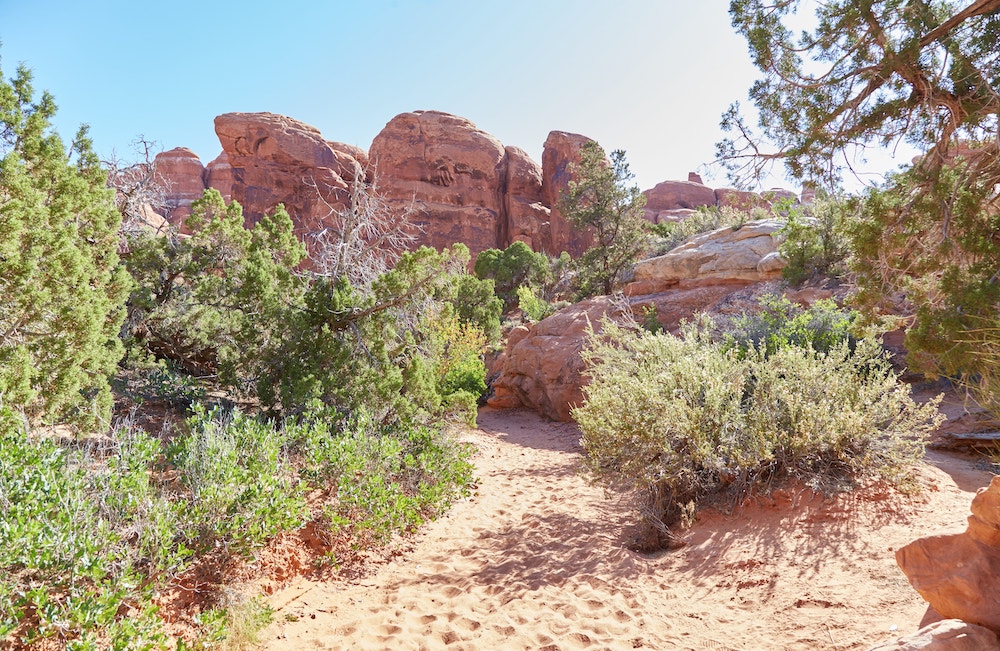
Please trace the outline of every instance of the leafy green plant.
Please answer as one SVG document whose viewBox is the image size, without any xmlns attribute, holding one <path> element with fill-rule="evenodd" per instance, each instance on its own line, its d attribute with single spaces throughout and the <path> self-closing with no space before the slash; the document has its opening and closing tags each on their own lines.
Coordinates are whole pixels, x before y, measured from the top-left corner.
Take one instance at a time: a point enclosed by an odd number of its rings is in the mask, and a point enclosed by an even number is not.
<svg viewBox="0 0 1000 651">
<path fill-rule="evenodd" d="M 529 321 L 537 322 L 551 315 L 555 312 L 555 306 L 541 298 L 529 287 L 521 287 L 517 288 L 518 305 Z"/>
<path fill-rule="evenodd" d="M 303 486 L 298 480 L 285 455 L 285 434 L 261 420 L 249 417 L 238 410 L 226 413 L 197 406 L 187 424 L 188 432 L 172 441 L 166 451 L 166 460 L 178 470 L 181 481 L 187 490 L 183 535 L 196 550 L 204 551 L 222 545 L 238 550 L 246 550 L 260 545 L 281 530 L 294 528 L 303 523 L 307 513 Z"/>
<path fill-rule="evenodd" d="M 518 304 L 518 289 L 523 286 L 528 287 L 542 287 L 549 279 L 550 274 L 548 257 L 543 253 L 534 252 L 524 242 L 516 241 L 502 251 L 498 249 L 487 249 L 478 255 L 475 262 L 475 275 L 481 279 L 489 279 L 494 281 L 496 294 L 503 302 L 503 312 L 511 312 Z"/>
<path fill-rule="evenodd" d="M 851 209 L 848 200 L 820 197 L 812 205 L 790 206 L 785 211 L 785 224 L 781 231 L 784 239 L 778 249 L 788 263 L 782 271 L 784 279 L 795 286 L 816 276 L 839 277 L 846 273 L 847 258 L 849 253 L 848 231 Z"/>
<path fill-rule="evenodd" d="M 704 503 L 725 495 L 738 500 L 780 478 L 795 477 L 818 489 L 842 488 L 873 480 L 884 480 L 906 488 L 910 466 L 921 459 L 924 435 L 939 422 L 935 401 L 919 406 L 909 398 L 909 389 L 898 382 L 876 341 L 862 340 L 853 351 L 843 342 L 826 353 L 790 344 L 768 354 L 762 349 L 750 349 L 746 355 L 713 340 L 712 323 L 688 324 L 681 337 L 626 329 L 606 321 L 601 334 L 593 336 L 583 354 L 591 381 L 585 391 L 585 403 L 572 413 L 582 429 L 587 456 L 584 464 L 597 482 L 631 493 L 644 523 L 655 533 L 649 547 L 676 544 L 680 537 L 670 528 L 683 523 Z"/>
<path fill-rule="evenodd" d="M 809 349 L 821 353 L 826 353 L 845 342 L 851 350 L 856 343 L 851 333 L 852 324 L 858 316 L 856 312 L 842 309 L 831 299 L 820 300 L 806 308 L 783 297 L 772 295 L 760 296 L 758 311 L 740 314 L 720 325 L 726 345 L 738 348 L 740 356 L 746 356 L 750 351 L 759 350 L 765 355 L 771 355 L 782 349 L 792 346 Z"/>
</svg>

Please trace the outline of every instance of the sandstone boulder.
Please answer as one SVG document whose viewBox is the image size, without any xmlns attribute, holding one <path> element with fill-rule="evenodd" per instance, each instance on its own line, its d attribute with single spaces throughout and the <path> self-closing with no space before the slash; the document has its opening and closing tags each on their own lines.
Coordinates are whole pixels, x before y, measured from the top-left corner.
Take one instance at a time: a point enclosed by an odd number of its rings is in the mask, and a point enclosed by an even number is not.
<svg viewBox="0 0 1000 651">
<path fill-rule="evenodd" d="M 577 233 L 558 209 L 559 200 L 572 178 L 571 166 L 579 162 L 579 152 L 584 145 L 594 141 L 586 136 L 559 131 L 551 131 L 544 144 L 542 159 L 542 196 L 544 204 L 551 208 L 550 224 L 551 242 L 545 251 L 553 255 L 566 251 L 575 257 L 581 254 L 591 245 L 591 238 L 585 234 Z"/>
<path fill-rule="evenodd" d="M 783 225 L 775 220 L 763 220 L 748 223 L 736 230 L 728 227 L 696 236 L 664 255 L 641 261 L 635 266 L 634 281 L 625 291 L 631 295 L 653 293 L 670 287 L 728 283 L 746 284 L 777 279 L 786 263 L 777 251 L 780 241 L 778 233 Z"/>
<path fill-rule="evenodd" d="M 926 626 L 913 635 L 903 637 L 895 641 L 874 647 L 869 651 L 1000 651 L 1000 644 L 996 635 L 989 629 L 954 619 L 947 619 Z"/>
<path fill-rule="evenodd" d="M 586 343 L 588 325 L 599 331 L 603 316 L 618 317 L 622 307 L 607 297 L 596 297 L 571 306 L 529 327 L 520 327 L 511 332 L 499 378 L 494 383 L 494 395 L 487 404 L 499 408 L 526 406 L 553 420 L 572 421 L 571 410 L 583 402 L 584 366 L 580 353 Z M 734 290 L 732 286 L 717 286 L 680 289 L 652 295 L 631 298 L 626 307 L 640 319 L 643 307 L 651 306 L 656 308 L 658 320 L 669 331 L 675 332 L 683 320 L 691 318 L 695 313 L 711 309 L 718 301 Z"/>
<path fill-rule="evenodd" d="M 364 173 L 361 163 L 352 156 L 323 139 L 318 129 L 292 118 L 271 113 L 226 113 L 215 118 L 215 128 L 232 170 L 232 199 L 240 203 L 249 223 L 253 223 L 280 203 L 285 205 L 300 236 L 322 228 L 331 217 L 333 211 L 344 205 L 350 185 L 357 176 Z"/>
<path fill-rule="evenodd" d="M 440 249 L 461 241 L 469 247 L 474 258 L 480 251 L 498 246 L 503 198 L 502 187 L 506 179 L 506 150 L 500 142 L 464 118 L 436 111 L 416 111 L 395 116 L 374 139 L 369 154 L 377 185 L 392 209 L 401 213 L 409 209 L 413 210 L 412 220 L 424 229 L 421 242 Z"/>
<path fill-rule="evenodd" d="M 205 188 L 203 177 L 204 168 L 198 156 L 190 149 L 179 147 L 155 155 L 154 164 L 157 176 L 163 184 L 165 193 L 164 204 L 166 212 L 163 216 L 172 224 L 180 226 L 190 213 L 191 203 L 201 197 Z"/>
<path fill-rule="evenodd" d="M 919 594 L 944 618 L 959 619 L 1000 632 L 1000 551 L 1000 477 L 994 477 L 989 486 L 979 490 L 972 503 L 967 529 L 964 533 L 953 535 L 939 535 L 922 538 L 896 551 L 897 563 Z"/>
<path fill-rule="evenodd" d="M 688 181 L 665 181 L 644 192 L 647 199 L 646 209 L 655 213 L 679 209 L 695 209 L 702 206 L 714 206 L 716 202 L 715 190 L 699 183 Z"/>
</svg>

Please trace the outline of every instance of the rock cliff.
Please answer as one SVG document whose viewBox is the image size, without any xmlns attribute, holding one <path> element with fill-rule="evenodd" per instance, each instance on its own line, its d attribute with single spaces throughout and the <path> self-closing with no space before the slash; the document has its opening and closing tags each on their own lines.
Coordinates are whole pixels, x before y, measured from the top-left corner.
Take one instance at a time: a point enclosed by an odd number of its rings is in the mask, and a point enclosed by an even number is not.
<svg viewBox="0 0 1000 651">
<path fill-rule="evenodd" d="M 240 202 L 250 224 L 283 202 L 301 236 L 328 225 L 334 212 L 343 207 L 354 179 L 374 181 L 394 212 L 410 211 L 423 230 L 416 243 L 442 248 L 463 241 L 474 255 L 487 248 L 504 248 L 514 241 L 522 241 L 538 252 L 580 254 L 591 244 L 587 234 L 574 231 L 558 209 L 559 196 L 569 182 L 581 147 L 592 139 L 579 134 L 551 131 L 544 144 L 541 165 L 516 146 L 507 146 L 465 118 L 437 111 L 413 111 L 394 116 L 374 139 L 369 150 L 325 139 L 318 129 L 292 118 L 272 113 L 226 113 L 214 119 L 223 153 L 205 166 L 190 149 L 177 148 L 156 156 L 157 172 L 166 181 L 166 218 L 179 225 L 190 212 L 190 205 L 208 186 L 218 189 L 225 198 Z M 647 219 L 653 222 L 682 218 L 694 208 L 707 205 L 770 206 L 771 196 L 705 186 L 694 172 L 684 181 L 666 181 L 647 191 Z"/>
</svg>

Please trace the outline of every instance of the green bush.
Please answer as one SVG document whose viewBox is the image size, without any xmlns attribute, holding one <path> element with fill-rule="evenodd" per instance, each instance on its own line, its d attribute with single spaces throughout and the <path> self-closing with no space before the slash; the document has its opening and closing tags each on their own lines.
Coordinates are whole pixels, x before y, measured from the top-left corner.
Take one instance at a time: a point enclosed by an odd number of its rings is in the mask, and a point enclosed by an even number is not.
<svg viewBox="0 0 1000 651">
<path fill-rule="evenodd" d="M 909 467 L 921 459 L 924 435 L 938 423 L 935 401 L 918 407 L 892 372 L 878 344 L 869 340 L 859 341 L 853 353 L 845 342 L 824 353 L 790 344 L 768 353 L 756 348 L 741 356 L 736 348 L 714 341 L 710 322 L 687 326 L 681 337 L 628 330 L 606 321 L 602 334 L 593 336 L 584 354 L 591 382 L 585 390 L 585 403 L 572 413 L 582 429 L 587 468 L 597 482 L 631 493 L 644 523 L 658 533 L 654 547 L 678 541 L 669 527 L 686 522 L 704 502 L 724 496 L 737 500 L 775 480 L 794 476 L 814 488 L 828 490 L 883 479 L 905 488 Z"/>
<path fill-rule="evenodd" d="M 93 150 L 86 128 L 82 126 L 68 148 L 51 126 L 57 106 L 48 92 L 35 99 L 31 72 L 22 65 L 9 83 L 0 78 L 0 334 L 0 397 L 7 406 L 15 407 L 35 423 L 71 423 L 82 429 L 110 427 L 112 397 L 107 383 L 124 351 L 117 336 L 125 315 L 124 306 L 131 282 L 118 260 L 120 215 L 114 205 L 114 192 L 106 188 L 107 174 Z"/>
<path fill-rule="evenodd" d="M 532 322 L 538 322 L 551 315 L 555 312 L 555 306 L 541 298 L 529 287 L 519 287 L 517 290 L 518 306 L 523 311 L 526 318 Z"/>
<path fill-rule="evenodd" d="M 166 460 L 177 469 L 182 483 L 187 490 L 183 534 L 188 544 L 197 551 L 205 552 L 221 545 L 241 551 L 260 546 L 279 531 L 296 528 L 304 522 L 307 512 L 304 495 L 305 486 L 299 482 L 285 455 L 285 433 L 262 420 L 249 417 L 237 410 L 227 413 L 217 409 L 210 411 L 196 405 L 193 416 L 187 422 L 187 432 L 170 443 L 166 451 Z"/>
<path fill-rule="evenodd" d="M 817 276 L 840 277 L 845 273 L 849 251 L 848 231 L 851 207 L 847 201 L 830 198 L 817 198 L 812 205 L 788 206 L 785 212 L 786 223 L 782 229 L 784 240 L 779 247 L 779 251 L 789 264 L 782 270 L 783 278 L 794 286 Z"/>
<path fill-rule="evenodd" d="M 494 281 L 496 294 L 503 302 L 503 313 L 510 312 L 517 304 L 517 291 L 521 286 L 541 287 L 549 280 L 549 262 L 546 254 L 533 252 L 524 242 L 516 241 L 502 251 L 498 249 L 488 249 L 478 255 L 475 262 L 475 273 L 478 278 Z"/>
<path fill-rule="evenodd" d="M 351 531 L 360 546 L 383 542 L 393 534 L 411 530 L 426 520 L 443 512 L 455 498 L 465 492 L 472 479 L 467 449 L 455 443 L 441 430 L 418 426 L 406 429 L 386 430 L 364 412 L 357 412 L 336 432 L 324 421 L 306 419 L 285 425 L 292 450 L 303 458 L 301 473 L 312 487 L 323 488 L 334 493 L 335 501 L 331 508 L 330 521 L 335 528 L 346 527 Z"/>
<path fill-rule="evenodd" d="M 821 353 L 827 353 L 844 342 L 852 349 L 856 343 L 851 334 L 851 328 L 858 315 L 853 311 L 840 309 L 834 301 L 829 299 L 821 300 L 806 308 L 783 297 L 772 295 L 764 295 L 759 298 L 759 311 L 737 315 L 719 328 L 727 345 L 736 347 L 743 356 L 751 350 L 757 349 L 768 355 L 790 346 L 808 348 Z"/>
</svg>

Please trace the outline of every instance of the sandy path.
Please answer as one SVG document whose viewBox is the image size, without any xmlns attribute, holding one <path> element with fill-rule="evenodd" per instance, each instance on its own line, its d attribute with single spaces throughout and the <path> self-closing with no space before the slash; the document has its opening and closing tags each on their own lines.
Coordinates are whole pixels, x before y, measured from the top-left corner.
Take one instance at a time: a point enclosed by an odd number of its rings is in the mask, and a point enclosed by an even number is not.
<svg viewBox="0 0 1000 651">
<path fill-rule="evenodd" d="M 300 580 L 271 596 L 276 621 L 263 633 L 267 649 L 861 649 L 916 630 L 927 609 L 894 564 L 893 550 L 923 534 L 962 531 L 974 489 L 989 482 L 989 474 L 956 457 L 932 454 L 921 475 L 928 490 L 913 500 L 871 493 L 824 502 L 804 495 L 782 495 L 731 515 L 707 514 L 691 529 L 688 547 L 651 558 L 624 549 L 622 531 L 631 516 L 626 508 L 587 483 L 578 473 L 580 435 L 573 425 L 546 422 L 528 411 L 482 411 L 479 431 L 469 434 L 477 446 L 478 491 L 414 537 L 408 550 L 363 580 L 322 582 Z"/>
</svg>

